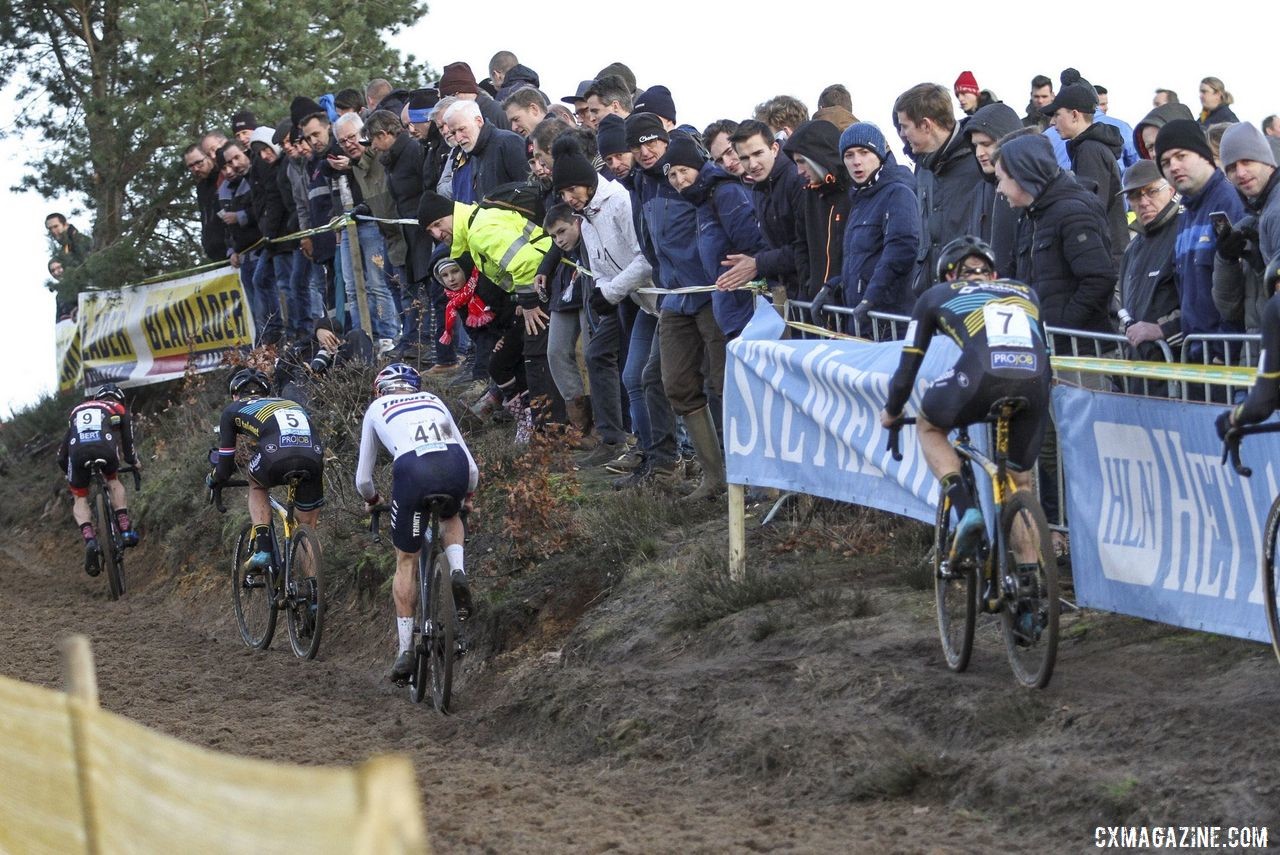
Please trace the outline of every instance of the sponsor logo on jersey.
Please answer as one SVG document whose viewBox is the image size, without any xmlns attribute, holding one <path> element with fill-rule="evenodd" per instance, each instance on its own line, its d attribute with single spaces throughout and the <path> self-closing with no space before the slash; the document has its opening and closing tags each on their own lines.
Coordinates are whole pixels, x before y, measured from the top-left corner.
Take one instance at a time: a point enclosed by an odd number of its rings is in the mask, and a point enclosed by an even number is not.
<svg viewBox="0 0 1280 855">
<path fill-rule="evenodd" d="M 265 444 L 265 449 L 266 453 L 273 453 L 277 450 L 277 446 L 270 443 Z"/>
<path fill-rule="evenodd" d="M 78 435 L 82 442 L 90 442 L 99 441 L 102 435 L 100 431 L 83 431 Z"/>
<path fill-rule="evenodd" d="M 279 436 L 279 443 L 281 447 L 290 446 L 311 446 L 311 441 L 309 434 L 304 435 L 290 434 Z"/>
<path fill-rule="evenodd" d="M 991 353 L 991 369 L 1013 369 L 1031 371 L 1038 371 L 1038 357 L 1036 353 L 1019 352 L 997 351 Z"/>
<path fill-rule="evenodd" d="M 969 379 L 964 372 L 956 372 L 955 376 L 958 383 L 961 388 L 966 388 L 969 384 Z"/>
</svg>

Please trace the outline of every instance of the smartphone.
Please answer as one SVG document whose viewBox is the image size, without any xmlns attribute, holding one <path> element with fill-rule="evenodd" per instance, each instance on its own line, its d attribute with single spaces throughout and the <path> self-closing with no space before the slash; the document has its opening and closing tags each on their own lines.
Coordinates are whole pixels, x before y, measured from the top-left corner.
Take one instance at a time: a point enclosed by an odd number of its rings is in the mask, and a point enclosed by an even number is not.
<svg viewBox="0 0 1280 855">
<path fill-rule="evenodd" d="M 1224 212 L 1216 211 L 1209 214 L 1211 225 L 1216 237 L 1220 239 L 1231 231 L 1231 224 L 1229 216 Z"/>
</svg>

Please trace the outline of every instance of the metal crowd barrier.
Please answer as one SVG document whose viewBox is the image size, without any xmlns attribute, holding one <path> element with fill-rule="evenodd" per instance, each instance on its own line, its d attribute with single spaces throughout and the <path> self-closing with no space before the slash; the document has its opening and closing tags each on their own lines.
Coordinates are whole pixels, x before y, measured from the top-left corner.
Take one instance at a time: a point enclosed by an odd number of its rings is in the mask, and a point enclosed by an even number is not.
<svg viewBox="0 0 1280 855">
<path fill-rule="evenodd" d="M 1240 334 L 1199 334 L 1186 336 L 1183 341 L 1179 361 L 1186 364 L 1215 365 L 1242 367 L 1252 367 L 1257 365 L 1261 351 L 1261 334 Z M 1206 384 L 1186 383 L 1182 400 L 1211 401 L 1224 404 L 1233 399 L 1238 391 L 1247 390 L 1248 385 L 1213 386 Z"/>
</svg>

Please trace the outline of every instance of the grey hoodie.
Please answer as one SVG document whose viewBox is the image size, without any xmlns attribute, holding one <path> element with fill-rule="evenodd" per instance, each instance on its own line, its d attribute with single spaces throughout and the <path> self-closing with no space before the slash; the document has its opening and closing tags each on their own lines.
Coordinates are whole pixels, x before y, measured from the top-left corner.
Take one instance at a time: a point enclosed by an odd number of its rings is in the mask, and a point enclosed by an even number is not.
<svg viewBox="0 0 1280 855">
<path fill-rule="evenodd" d="M 635 294 L 636 289 L 652 286 L 652 268 L 641 250 L 635 227 L 631 194 L 620 183 L 600 177 L 593 197 L 581 213 L 583 244 L 596 285 L 611 303 L 618 303 L 630 296 L 639 306 L 652 314 L 656 314 L 656 296 Z"/>
</svg>

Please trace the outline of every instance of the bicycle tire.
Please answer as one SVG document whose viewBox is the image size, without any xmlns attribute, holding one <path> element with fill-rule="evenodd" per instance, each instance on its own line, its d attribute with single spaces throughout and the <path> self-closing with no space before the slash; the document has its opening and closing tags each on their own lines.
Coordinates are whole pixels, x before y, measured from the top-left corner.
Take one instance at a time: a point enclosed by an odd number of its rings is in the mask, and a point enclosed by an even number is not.
<svg viewBox="0 0 1280 855">
<path fill-rule="evenodd" d="M 268 649 L 274 633 L 277 617 L 270 575 L 266 572 L 255 573 L 251 585 L 246 582 L 247 574 L 243 567 L 244 561 L 255 551 L 253 524 L 246 524 L 240 531 L 232 556 L 231 573 L 231 582 L 234 610 L 242 639 L 249 648 L 263 650 Z"/>
<path fill-rule="evenodd" d="M 95 519 L 95 530 L 98 534 L 99 552 L 107 579 L 109 599 L 116 602 L 124 593 L 124 579 L 122 550 L 119 541 L 114 512 L 105 489 L 99 489 L 94 498 L 95 517 L 100 517 L 102 522 L 99 528 Z"/>
<path fill-rule="evenodd" d="M 947 565 L 952 535 L 951 502 L 944 492 L 940 498 L 935 526 L 933 565 L 935 588 L 935 598 L 939 635 L 947 665 L 952 671 L 963 672 L 968 666 L 973 648 L 977 606 L 977 569 L 973 562 L 955 572 Z"/>
<path fill-rule="evenodd" d="M 1280 601 L 1278 597 L 1280 582 L 1277 578 L 1280 568 L 1277 564 L 1277 549 L 1280 536 L 1280 496 L 1277 496 L 1269 511 L 1264 534 L 1264 545 L 1261 570 L 1264 581 L 1264 605 L 1274 653 L 1280 661 Z"/>
<path fill-rule="evenodd" d="M 286 620 L 291 647 L 298 658 L 309 660 L 315 657 L 319 648 L 324 622 L 325 607 L 322 552 L 317 534 L 309 528 L 299 525 L 289 544 L 289 555 L 285 566 Z"/>
<path fill-rule="evenodd" d="M 434 560 L 434 550 L 428 548 L 419 554 L 417 573 L 418 592 L 415 629 L 417 636 L 414 648 L 414 667 L 409 687 L 412 703 L 421 703 L 426 696 L 427 688 L 430 681 L 430 638 L 426 630 L 430 620 L 431 585 L 430 562 Z"/>
<path fill-rule="evenodd" d="M 434 630 L 430 647 L 431 657 L 431 682 L 433 701 L 436 711 L 447 715 L 450 709 L 457 630 L 457 615 L 449 569 L 443 554 L 437 554 L 433 565 L 432 576 L 434 587 L 430 608 Z"/>
<path fill-rule="evenodd" d="M 1001 515 L 1001 541 L 1004 553 L 1000 558 L 1002 589 L 1001 630 L 1011 667 L 1018 682 L 1029 688 L 1044 688 L 1049 683 L 1055 665 L 1059 628 L 1059 599 L 1057 569 L 1047 520 L 1037 498 L 1028 491 L 1017 491 L 1005 502 Z M 1011 593 L 1003 583 L 1006 575 L 1018 578 L 1026 573 L 1012 549 L 1012 533 L 1018 523 L 1029 528 L 1038 542 L 1033 585 L 1016 584 L 1017 591 Z"/>
</svg>

